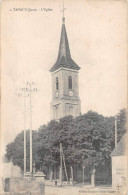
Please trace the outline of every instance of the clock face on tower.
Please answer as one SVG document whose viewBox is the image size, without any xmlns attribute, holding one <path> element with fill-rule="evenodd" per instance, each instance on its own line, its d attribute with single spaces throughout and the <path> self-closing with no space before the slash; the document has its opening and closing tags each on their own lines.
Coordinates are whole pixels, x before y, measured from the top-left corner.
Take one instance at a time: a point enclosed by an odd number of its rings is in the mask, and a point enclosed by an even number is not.
<svg viewBox="0 0 128 195">
<path fill-rule="evenodd" d="M 73 91 L 71 89 L 69 92 L 69 96 L 73 96 Z"/>
<path fill-rule="evenodd" d="M 60 96 L 59 95 L 58 91 L 56 91 L 56 97 Z"/>
</svg>

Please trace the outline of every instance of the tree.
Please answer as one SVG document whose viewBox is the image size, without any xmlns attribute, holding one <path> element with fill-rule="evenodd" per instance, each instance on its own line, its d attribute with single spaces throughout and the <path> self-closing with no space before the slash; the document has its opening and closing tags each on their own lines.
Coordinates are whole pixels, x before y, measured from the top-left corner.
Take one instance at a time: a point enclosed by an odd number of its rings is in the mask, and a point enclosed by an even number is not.
<svg viewBox="0 0 128 195">
<path fill-rule="evenodd" d="M 23 169 L 23 154 L 24 156 L 23 151 L 23 131 L 15 138 L 14 142 L 11 143 L 7 145 L 6 151 L 6 155 L 9 160 L 11 159 L 14 165 L 17 165 Z"/>
<path fill-rule="evenodd" d="M 90 173 L 93 167 L 97 170 L 107 166 L 109 170 L 111 166 L 111 160 L 110 155 L 114 147 L 114 135 L 115 131 L 114 122 L 114 117 L 105 117 L 95 112 L 90 111 L 76 118 L 69 116 L 62 118 L 59 122 L 54 120 L 50 121 L 47 125 L 40 126 L 39 131 L 33 131 L 33 160 L 36 166 L 36 170 L 43 170 L 47 175 L 52 168 L 56 175 L 60 165 L 60 143 L 62 144 L 69 176 L 70 178 L 70 170 L 71 165 L 74 169 L 74 173 L 78 168 L 82 168 L 82 166 L 85 166 L 86 172 Z M 7 145 L 7 157 L 12 159 L 14 164 L 20 166 L 23 171 L 23 131 L 15 138 L 14 142 Z M 121 109 L 120 114 L 120 124 L 118 124 L 118 140 L 126 131 L 125 125 L 126 121 L 126 111 Z M 27 132 L 27 170 L 29 170 L 29 129 Z M 77 177 L 77 171 L 76 174 Z"/>
<path fill-rule="evenodd" d="M 117 116 L 117 130 L 118 134 L 117 132 L 118 136 L 118 142 L 119 142 L 121 138 L 126 132 L 126 122 L 127 118 L 126 109 L 122 109 L 122 111 L 121 109 Z"/>
</svg>

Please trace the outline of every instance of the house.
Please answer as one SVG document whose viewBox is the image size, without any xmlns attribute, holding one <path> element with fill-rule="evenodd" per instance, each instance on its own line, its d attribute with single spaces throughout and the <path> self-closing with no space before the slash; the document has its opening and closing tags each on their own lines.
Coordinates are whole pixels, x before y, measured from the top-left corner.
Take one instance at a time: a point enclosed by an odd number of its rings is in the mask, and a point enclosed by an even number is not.
<svg viewBox="0 0 128 195">
<path fill-rule="evenodd" d="M 126 181 L 127 171 L 127 161 L 126 148 L 127 138 L 127 134 L 125 134 L 118 143 L 114 150 L 113 150 L 111 154 L 112 164 L 112 185 L 113 187 L 120 186 L 126 186 L 126 183 L 127 179 Z"/>
<path fill-rule="evenodd" d="M 0 192 L 3 192 L 5 189 L 7 185 L 8 184 L 10 179 L 20 178 L 21 176 L 21 171 L 19 167 L 18 166 L 14 166 L 11 160 L 10 162 L 5 156 L 3 157 L 1 157 L 0 160 L 0 171 L 1 169 L 0 174 Z"/>
</svg>

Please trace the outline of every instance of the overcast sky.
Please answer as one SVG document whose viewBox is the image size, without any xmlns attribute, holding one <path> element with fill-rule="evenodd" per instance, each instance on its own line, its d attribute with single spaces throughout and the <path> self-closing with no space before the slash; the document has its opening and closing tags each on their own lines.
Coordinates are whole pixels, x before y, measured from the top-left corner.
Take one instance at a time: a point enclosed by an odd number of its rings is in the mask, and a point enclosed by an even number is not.
<svg viewBox="0 0 128 195">
<path fill-rule="evenodd" d="M 24 82 L 29 81 L 33 81 L 37 83 L 38 92 L 32 96 L 33 108 L 33 128 L 36 129 L 50 121 L 51 82 L 51 75 L 49 70 L 57 60 L 62 21 L 62 14 L 60 11 L 62 8 L 62 1 L 58 0 L 49 0 L 35 1 L 31 0 L 23 1 L 11 1 L 3 0 L 2 5 L 2 20 L 1 24 L 2 30 L 1 34 L 2 42 L 1 60 L 2 70 L 2 144 L 3 148 L 8 142 L 12 141 L 15 137 L 23 128 L 23 98 L 18 98 L 16 95 L 16 89 L 20 87 L 24 87 Z M 70 0 L 65 0 L 65 5 L 66 9 L 65 13 L 67 34 L 72 58 L 81 68 L 79 72 L 79 88 L 81 103 L 81 108 L 82 114 L 90 110 L 92 110 L 104 115 L 107 116 L 118 114 L 119 110 L 126 107 L 126 98 L 127 50 L 127 30 L 126 19 L 127 9 L 125 1 L 120 1 Z M 37 11 L 14 11 L 14 8 L 26 8 L 37 9 Z M 27 111 L 27 128 L 29 128 L 29 113 Z M 53 11 L 44 11 L 44 8 L 49 8 Z M 27 110 L 29 111 L 29 102 L 27 101 Z"/>
</svg>

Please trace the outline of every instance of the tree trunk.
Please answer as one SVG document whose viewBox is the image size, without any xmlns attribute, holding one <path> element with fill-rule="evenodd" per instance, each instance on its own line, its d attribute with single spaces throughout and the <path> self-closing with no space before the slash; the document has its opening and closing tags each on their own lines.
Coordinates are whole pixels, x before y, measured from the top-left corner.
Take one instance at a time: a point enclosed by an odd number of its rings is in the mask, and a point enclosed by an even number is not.
<svg viewBox="0 0 128 195">
<path fill-rule="evenodd" d="M 96 172 L 95 168 L 93 168 L 91 174 L 91 186 L 94 187 L 95 187 L 95 170 Z"/>
<path fill-rule="evenodd" d="M 50 169 L 49 176 L 51 182 L 53 178 L 53 170 L 51 166 Z"/>
</svg>

